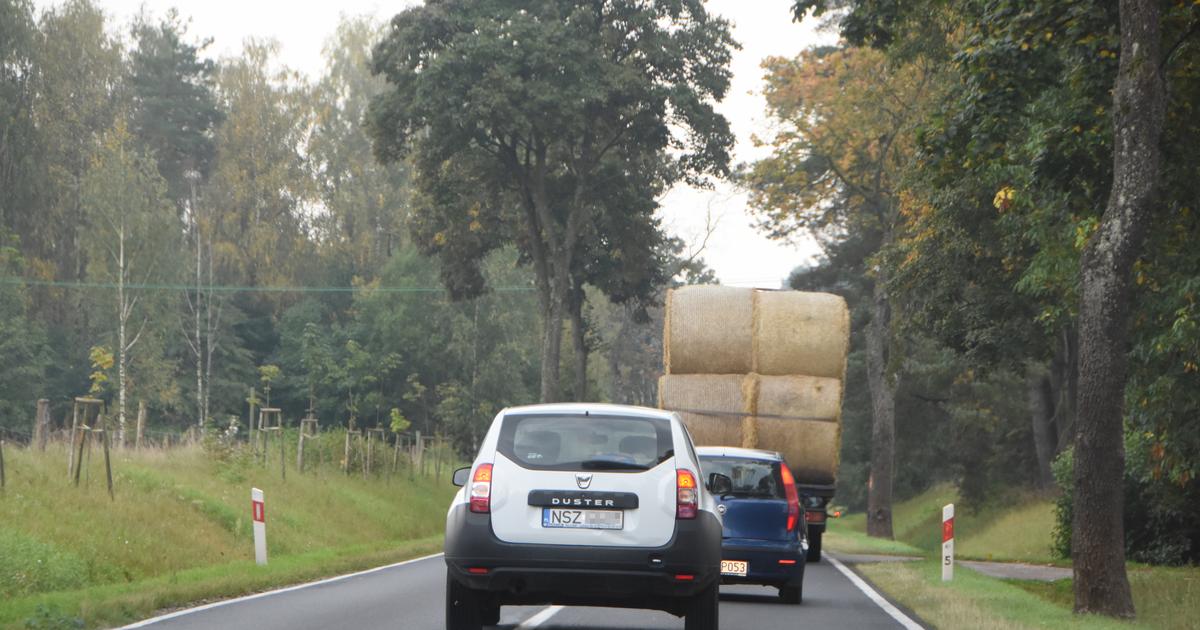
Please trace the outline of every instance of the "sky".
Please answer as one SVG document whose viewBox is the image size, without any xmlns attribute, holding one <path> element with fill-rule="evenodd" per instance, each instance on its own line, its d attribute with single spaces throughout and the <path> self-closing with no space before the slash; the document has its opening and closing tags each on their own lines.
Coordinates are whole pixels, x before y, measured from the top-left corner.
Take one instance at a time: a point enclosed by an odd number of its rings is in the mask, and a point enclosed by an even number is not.
<svg viewBox="0 0 1200 630">
<path fill-rule="evenodd" d="M 207 52 L 217 57 L 238 55 L 245 40 L 250 37 L 275 39 L 280 45 L 280 62 L 315 79 L 323 70 L 322 46 L 334 31 L 341 15 L 368 15 L 386 19 L 415 1 L 341 0 L 337 2 L 297 2 L 293 0 L 95 0 L 123 28 L 142 7 L 157 17 L 173 6 L 191 20 L 190 35 L 214 40 Z M 793 268 L 810 263 L 818 250 L 810 240 L 790 244 L 769 240 L 753 227 L 755 220 L 747 207 L 747 195 L 726 183 L 720 183 L 712 190 L 699 190 L 680 185 L 661 198 L 661 218 L 668 231 L 688 242 L 691 252 L 705 243 L 700 255 L 725 285 L 779 288 Z M 717 107 L 729 120 L 737 138 L 733 163 L 744 163 L 763 157 L 768 151 L 753 146 L 752 135 L 766 136 L 771 128 L 761 93 L 762 79 L 761 59 L 768 56 L 794 56 L 807 47 L 833 42 L 832 34 L 818 33 L 814 19 L 798 24 L 791 20 L 791 0 L 708 0 L 708 9 L 729 19 L 734 25 L 734 38 L 743 46 L 732 59 L 733 82 L 727 98 Z M 36 4 L 45 7 L 54 2 L 43 0 Z"/>
</svg>

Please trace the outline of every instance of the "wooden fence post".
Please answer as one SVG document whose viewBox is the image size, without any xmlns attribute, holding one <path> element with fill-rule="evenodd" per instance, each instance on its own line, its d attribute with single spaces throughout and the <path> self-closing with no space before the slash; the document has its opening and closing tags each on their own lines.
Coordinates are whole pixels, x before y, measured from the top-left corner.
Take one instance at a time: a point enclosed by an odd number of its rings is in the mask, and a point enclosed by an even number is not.
<svg viewBox="0 0 1200 630">
<path fill-rule="evenodd" d="M 3 455 L 4 440 L 0 438 L 0 493 L 3 493 L 6 483 L 5 470 L 4 453 Z"/>
<path fill-rule="evenodd" d="M 79 405 L 78 401 L 73 401 L 72 406 L 72 420 L 70 436 L 70 445 L 68 449 L 68 474 L 69 478 L 74 477 L 75 453 L 75 446 L 76 434 L 78 423 L 78 415 Z"/>
<path fill-rule="evenodd" d="M 110 456 L 110 443 L 109 432 L 105 429 L 101 429 L 106 471 L 107 485 L 108 491 L 110 495 L 110 500 L 115 500 L 112 471 Z"/>
<path fill-rule="evenodd" d="M 78 446 L 77 451 L 73 443 L 71 449 L 73 472 L 73 478 L 75 486 L 78 487 L 80 479 L 85 441 L 83 431 L 73 432 L 73 440 L 78 439 Z"/>
</svg>

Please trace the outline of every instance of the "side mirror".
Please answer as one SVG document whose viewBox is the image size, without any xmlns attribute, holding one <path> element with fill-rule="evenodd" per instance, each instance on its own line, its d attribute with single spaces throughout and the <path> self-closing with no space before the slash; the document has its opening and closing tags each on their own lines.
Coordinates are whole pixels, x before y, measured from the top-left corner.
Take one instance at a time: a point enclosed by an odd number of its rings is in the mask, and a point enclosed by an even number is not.
<svg viewBox="0 0 1200 630">
<path fill-rule="evenodd" d="M 707 485 L 709 492 L 718 496 L 723 496 L 732 492 L 733 487 L 731 478 L 721 473 L 710 473 Z"/>
<path fill-rule="evenodd" d="M 453 485 L 461 487 L 461 486 L 465 486 L 469 479 L 471 467 L 464 467 L 455 470 L 453 473 L 452 480 Z"/>
</svg>

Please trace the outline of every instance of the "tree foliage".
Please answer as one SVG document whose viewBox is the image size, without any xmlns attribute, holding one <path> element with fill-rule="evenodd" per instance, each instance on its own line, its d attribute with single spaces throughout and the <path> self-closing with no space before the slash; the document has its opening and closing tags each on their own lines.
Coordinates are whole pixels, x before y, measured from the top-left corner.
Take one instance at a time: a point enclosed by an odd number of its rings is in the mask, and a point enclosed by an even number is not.
<svg viewBox="0 0 1200 630">
<path fill-rule="evenodd" d="M 676 181 L 700 182 L 726 171 L 732 137 L 726 121 L 712 107 L 727 91 L 732 43 L 727 22 L 709 15 L 699 1 L 585 3 L 442 0 L 407 10 L 394 17 L 389 35 L 374 50 L 374 69 L 390 82 L 390 90 L 374 100 L 369 114 L 376 155 L 388 162 L 412 157 L 416 171 L 415 235 L 423 250 L 443 260 L 443 281 L 454 296 L 477 295 L 485 288 L 478 261 L 505 243 L 515 243 L 534 271 L 542 307 L 542 399 L 557 399 L 560 326 L 590 235 L 630 233 L 629 225 L 643 224 L 657 194 Z M 633 201 L 616 207 L 606 198 Z M 644 248 L 629 260 L 648 258 Z"/>
</svg>

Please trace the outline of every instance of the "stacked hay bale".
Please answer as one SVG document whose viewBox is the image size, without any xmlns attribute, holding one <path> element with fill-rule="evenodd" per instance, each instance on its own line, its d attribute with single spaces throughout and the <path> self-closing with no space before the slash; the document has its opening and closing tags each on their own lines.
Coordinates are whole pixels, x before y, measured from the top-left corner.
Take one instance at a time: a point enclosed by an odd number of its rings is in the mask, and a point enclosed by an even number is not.
<svg viewBox="0 0 1200 630">
<path fill-rule="evenodd" d="M 843 298 L 831 294 L 705 286 L 688 286 L 668 292 L 664 338 L 664 373 L 659 382 L 659 407 L 679 412 L 698 445 L 738 446 L 780 451 L 803 484 L 832 485 L 836 480 L 840 442 L 840 415 L 849 338 L 849 313 Z"/>
</svg>

